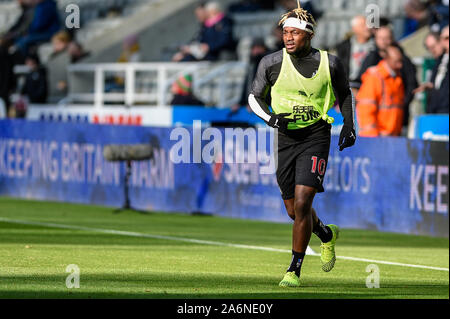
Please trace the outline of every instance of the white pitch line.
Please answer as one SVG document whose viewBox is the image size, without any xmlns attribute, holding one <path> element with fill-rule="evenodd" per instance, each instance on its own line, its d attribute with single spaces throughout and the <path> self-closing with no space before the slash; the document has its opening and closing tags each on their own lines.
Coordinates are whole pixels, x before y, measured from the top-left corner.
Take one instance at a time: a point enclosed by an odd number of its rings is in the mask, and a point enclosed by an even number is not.
<svg viewBox="0 0 450 319">
<path fill-rule="evenodd" d="M 134 232 L 115 230 L 78 226 L 62 224 L 47 223 L 32 221 L 18 220 L 0 217 L 0 222 L 14 223 L 17 224 L 32 225 L 56 228 L 65 229 L 69 229 L 102 233 L 125 236 L 145 238 L 179 241 L 199 244 L 231 247 L 247 249 L 268 251 L 286 253 L 291 253 L 291 250 L 273 248 L 269 247 L 258 246 L 228 243 L 187 238 L 171 236 L 158 235 Z M 407 267 L 426 269 L 444 271 L 450 271 L 446 268 L 436 267 L 430 266 L 409 264 L 360 258 L 343 256 L 337 256 L 338 259 L 342 259 L 363 262 L 383 264 Z M 320 254 L 316 253 L 308 246 L 307 255 L 320 256 Z"/>
<path fill-rule="evenodd" d="M 337 256 L 338 259 L 342 259 L 358 261 L 372 263 L 376 263 L 383 264 L 400 266 L 416 268 L 430 269 L 434 270 L 447 271 L 448 273 L 449 269 L 448 268 L 444 268 L 428 266 L 421 265 L 407 264 L 394 262 L 384 261 L 374 260 L 362 258 L 351 257 L 341 256 Z"/>
<path fill-rule="evenodd" d="M 46 223 L 33 221 L 17 220 L 6 218 L 0 217 L 0 222 L 4 222 L 28 225 L 32 225 L 41 226 L 64 229 L 71 229 L 76 230 L 96 232 L 109 234 L 144 238 L 159 239 L 185 242 L 208 245 L 221 246 L 226 246 L 231 247 L 248 249 L 269 251 L 287 253 L 291 253 L 291 250 L 279 249 L 268 247 L 245 245 L 203 240 L 179 237 L 160 235 L 142 233 L 125 231 L 105 229 L 87 227 L 62 224 Z M 308 254 L 314 255 L 316 254 L 311 248 L 311 252 Z"/>
</svg>

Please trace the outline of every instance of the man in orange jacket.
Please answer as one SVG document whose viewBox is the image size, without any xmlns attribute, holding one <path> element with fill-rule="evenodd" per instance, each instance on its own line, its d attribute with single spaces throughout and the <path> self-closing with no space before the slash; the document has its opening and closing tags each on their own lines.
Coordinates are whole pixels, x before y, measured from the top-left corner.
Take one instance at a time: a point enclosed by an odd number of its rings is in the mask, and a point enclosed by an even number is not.
<svg viewBox="0 0 450 319">
<path fill-rule="evenodd" d="M 384 53 L 384 59 L 377 65 L 368 69 L 364 74 L 362 78 L 362 85 L 357 96 L 357 107 L 356 111 L 359 127 L 359 135 L 365 137 L 388 136 L 397 136 L 401 134 L 403 119 L 403 108 L 405 93 L 403 81 L 401 77 L 402 61 L 402 54 L 400 49 L 396 46 L 389 46 Z"/>
</svg>

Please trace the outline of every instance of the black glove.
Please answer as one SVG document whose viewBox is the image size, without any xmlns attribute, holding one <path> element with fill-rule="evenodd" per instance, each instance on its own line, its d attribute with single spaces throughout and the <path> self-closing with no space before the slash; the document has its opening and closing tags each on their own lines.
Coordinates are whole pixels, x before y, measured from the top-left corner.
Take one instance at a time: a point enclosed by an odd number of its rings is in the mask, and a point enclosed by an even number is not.
<svg viewBox="0 0 450 319">
<path fill-rule="evenodd" d="M 356 140 L 356 134 L 355 130 L 351 127 L 344 125 L 341 131 L 339 141 L 339 150 L 341 151 L 346 148 L 354 145 Z"/>
<path fill-rule="evenodd" d="M 268 123 L 268 125 L 274 128 L 276 128 L 283 132 L 286 132 L 289 123 L 295 122 L 295 120 L 293 119 L 284 118 L 292 114 L 288 113 L 281 113 L 279 114 L 272 114 Z"/>
</svg>

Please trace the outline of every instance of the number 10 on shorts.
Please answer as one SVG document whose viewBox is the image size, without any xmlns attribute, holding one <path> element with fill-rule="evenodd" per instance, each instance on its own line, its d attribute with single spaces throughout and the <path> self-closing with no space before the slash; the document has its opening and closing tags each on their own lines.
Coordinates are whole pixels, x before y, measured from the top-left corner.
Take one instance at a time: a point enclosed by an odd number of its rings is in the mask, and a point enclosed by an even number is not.
<svg viewBox="0 0 450 319">
<path fill-rule="evenodd" d="M 325 172 L 326 166 L 326 160 L 324 159 L 320 159 L 316 156 L 312 156 L 311 161 L 312 159 L 312 167 L 311 172 L 315 174 L 318 169 L 318 171 L 319 175 L 323 176 Z"/>
</svg>

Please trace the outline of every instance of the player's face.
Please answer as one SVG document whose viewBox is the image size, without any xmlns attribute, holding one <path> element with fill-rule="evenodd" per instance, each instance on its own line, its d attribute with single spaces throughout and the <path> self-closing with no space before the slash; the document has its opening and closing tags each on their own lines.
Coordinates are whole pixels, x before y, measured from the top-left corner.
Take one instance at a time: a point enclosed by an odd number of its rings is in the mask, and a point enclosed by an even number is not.
<svg viewBox="0 0 450 319">
<path fill-rule="evenodd" d="M 435 59 L 439 58 L 442 54 L 444 49 L 439 41 L 437 41 L 435 37 L 431 36 L 428 36 L 425 41 L 425 45 L 427 49 L 432 55 Z"/>
<path fill-rule="evenodd" d="M 384 50 L 390 45 L 393 43 L 393 36 L 391 30 L 388 28 L 382 27 L 376 31 L 375 37 L 375 41 L 377 46 L 380 50 Z"/>
<path fill-rule="evenodd" d="M 400 50 L 395 48 L 388 48 L 388 53 L 385 59 L 390 68 L 398 74 L 400 73 L 403 66 L 403 58 L 402 54 Z"/>
<path fill-rule="evenodd" d="M 283 41 L 285 46 L 288 53 L 291 54 L 301 51 L 309 44 L 311 39 L 311 35 L 307 32 L 293 27 L 285 27 L 283 30 Z"/>
</svg>

